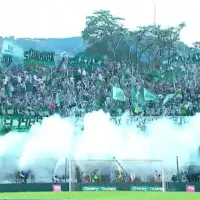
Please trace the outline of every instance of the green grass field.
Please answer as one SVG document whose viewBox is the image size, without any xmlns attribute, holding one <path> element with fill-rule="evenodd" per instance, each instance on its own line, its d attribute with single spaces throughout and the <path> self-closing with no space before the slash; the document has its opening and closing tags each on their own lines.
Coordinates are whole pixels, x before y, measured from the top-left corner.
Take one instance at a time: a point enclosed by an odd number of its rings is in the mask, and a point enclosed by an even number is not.
<svg viewBox="0 0 200 200">
<path fill-rule="evenodd" d="M 16 198 L 20 199 L 31 198 L 31 199 L 36 198 L 38 199 L 43 198 L 48 198 L 73 199 L 81 199 L 85 200 L 89 199 L 108 200 L 151 200 L 157 199 L 162 200 L 189 200 L 187 199 L 194 200 L 200 200 L 200 193 L 196 193 L 176 192 L 146 192 L 34 192 L 36 193 L 29 192 L 23 193 L 0 193 L 0 199 L 5 198 Z"/>
</svg>

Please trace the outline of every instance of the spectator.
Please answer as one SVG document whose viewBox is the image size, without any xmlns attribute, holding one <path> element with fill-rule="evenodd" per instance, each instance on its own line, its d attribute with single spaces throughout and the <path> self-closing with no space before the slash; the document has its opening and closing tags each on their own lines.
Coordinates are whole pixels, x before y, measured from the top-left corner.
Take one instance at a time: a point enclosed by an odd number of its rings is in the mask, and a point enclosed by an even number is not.
<svg viewBox="0 0 200 200">
<path fill-rule="evenodd" d="M 194 85 L 192 77 L 189 70 L 185 73 L 192 78 L 184 79 L 184 77 L 173 80 L 154 78 L 152 74 L 144 75 L 136 72 L 133 67 L 128 66 L 124 63 L 106 62 L 104 66 L 85 67 L 81 66 L 68 67 L 67 70 L 61 70 L 57 71 L 51 67 L 32 66 L 32 68 L 24 68 L 16 66 L 12 66 L 0 69 L 0 83 L 2 86 L 0 90 L 0 99 L 1 109 L 4 110 L 11 106 L 16 109 L 22 111 L 28 108 L 36 112 L 40 110 L 53 114 L 55 112 L 65 116 L 73 115 L 82 116 L 87 112 L 102 109 L 106 112 L 108 112 L 113 116 L 117 116 L 122 115 L 125 111 L 129 111 L 131 115 L 148 116 L 170 116 L 185 115 L 189 116 L 193 115 L 200 110 L 198 103 L 199 99 L 200 83 L 197 79 Z M 151 100 L 143 102 L 133 101 L 132 90 L 135 88 L 139 93 L 144 89 L 157 97 L 157 101 Z M 121 101 L 112 98 L 112 86 L 120 87 L 126 99 Z M 163 103 L 167 96 L 174 93 L 173 97 L 167 99 L 166 103 Z"/>
<path fill-rule="evenodd" d="M 175 173 L 172 177 L 172 182 L 177 182 L 178 180 L 178 178 L 176 174 Z"/>
</svg>

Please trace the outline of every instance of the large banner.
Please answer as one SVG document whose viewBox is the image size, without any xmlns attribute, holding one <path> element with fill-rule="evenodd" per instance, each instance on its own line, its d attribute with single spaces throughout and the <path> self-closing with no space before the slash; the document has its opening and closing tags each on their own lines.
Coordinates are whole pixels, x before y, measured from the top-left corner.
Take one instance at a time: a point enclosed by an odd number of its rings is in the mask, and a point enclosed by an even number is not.
<svg viewBox="0 0 200 200">
<path fill-rule="evenodd" d="M 89 67 L 102 66 L 104 65 L 104 61 L 103 58 L 96 56 L 89 57 L 83 56 L 77 56 L 73 58 L 64 58 L 63 57 L 58 55 L 53 52 L 42 51 L 38 51 L 33 49 L 28 50 L 30 51 L 25 51 L 24 54 L 25 61 L 24 59 L 25 64 L 33 64 L 47 66 L 53 66 L 60 67 L 61 64 L 62 66 L 63 59 L 65 59 L 66 62 L 64 63 L 69 67 Z"/>
<path fill-rule="evenodd" d="M 55 53 L 53 52 L 39 51 L 31 49 L 29 51 L 25 51 L 24 53 L 25 61 L 24 59 L 25 64 L 33 64 L 47 66 L 53 66 L 55 65 L 54 58 Z"/>
<path fill-rule="evenodd" d="M 67 66 L 72 67 L 88 67 L 103 66 L 104 64 L 104 62 L 103 58 L 96 56 L 86 57 L 88 56 L 76 56 L 72 58 L 68 58 L 68 62 Z"/>
<path fill-rule="evenodd" d="M 15 57 L 20 59 L 24 59 L 24 52 L 22 48 L 13 41 L 12 40 L 4 39 L 3 44 L 2 42 L 1 54 L 4 55 Z"/>
</svg>

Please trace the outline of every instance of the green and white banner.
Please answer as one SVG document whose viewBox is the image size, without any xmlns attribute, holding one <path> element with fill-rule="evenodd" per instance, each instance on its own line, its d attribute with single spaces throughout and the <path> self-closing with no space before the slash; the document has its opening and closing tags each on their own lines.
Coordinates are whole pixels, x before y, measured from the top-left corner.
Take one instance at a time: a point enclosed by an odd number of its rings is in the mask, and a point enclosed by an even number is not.
<svg viewBox="0 0 200 200">
<path fill-rule="evenodd" d="M 26 65 L 27 64 L 34 64 L 47 66 L 51 66 L 55 65 L 54 58 L 55 53 L 53 52 L 39 51 L 32 49 L 28 50 L 30 51 L 25 51 L 24 53 L 25 61 L 24 59 Z"/>
<path fill-rule="evenodd" d="M 24 59 L 24 52 L 22 48 L 13 41 L 8 39 L 4 39 L 3 44 L 2 42 L 1 53 L 2 55 L 6 55 L 19 58 L 22 59 Z"/>
<path fill-rule="evenodd" d="M 79 55 L 81 56 L 76 56 L 72 58 L 68 58 L 68 66 L 71 67 L 77 66 L 82 67 L 88 67 L 99 66 L 103 66 L 105 64 L 103 58 L 101 57 L 96 56 L 92 56 L 88 57 L 89 56 Z"/>
</svg>

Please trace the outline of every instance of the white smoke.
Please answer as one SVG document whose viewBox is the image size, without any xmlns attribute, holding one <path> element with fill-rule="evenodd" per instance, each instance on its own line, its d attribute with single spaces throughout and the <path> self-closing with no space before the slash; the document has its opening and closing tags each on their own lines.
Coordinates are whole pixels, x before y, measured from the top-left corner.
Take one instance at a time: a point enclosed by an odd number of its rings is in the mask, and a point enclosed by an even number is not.
<svg viewBox="0 0 200 200">
<path fill-rule="evenodd" d="M 176 156 L 178 156 L 180 166 L 188 163 L 191 158 L 196 162 L 199 162 L 197 154 L 200 141 L 200 114 L 191 118 L 190 122 L 184 125 L 180 126 L 167 118 L 159 119 L 148 124 L 145 133 L 137 128 L 136 124 L 127 124 L 126 121 L 128 116 L 126 115 L 123 117 L 121 125 L 117 125 L 110 120 L 110 115 L 101 111 L 86 114 L 83 121 L 84 129 L 75 126 L 72 119 L 62 118 L 58 115 L 52 116 L 43 120 L 41 124 L 34 124 L 28 133 L 21 133 L 11 132 L 4 136 L 0 137 L 0 167 L 5 173 L 10 174 L 17 170 L 26 169 L 30 169 L 42 179 L 49 177 L 56 173 L 57 174 L 63 175 L 65 170 L 66 158 L 76 160 L 78 164 L 82 166 L 85 170 L 94 164 L 97 169 L 100 165 L 102 170 L 116 164 L 112 161 L 115 156 L 126 169 L 130 167 L 129 162 L 123 162 L 124 159 L 129 160 L 136 160 L 140 159 L 145 160 L 163 160 L 165 167 L 176 169 Z M 87 159 L 100 160 L 95 162 L 86 162 L 80 161 Z M 110 160 L 110 162 L 105 162 L 102 160 Z M 130 165 L 136 165 L 136 161 Z M 0 182 L 3 175 L 1 173 Z"/>
</svg>

